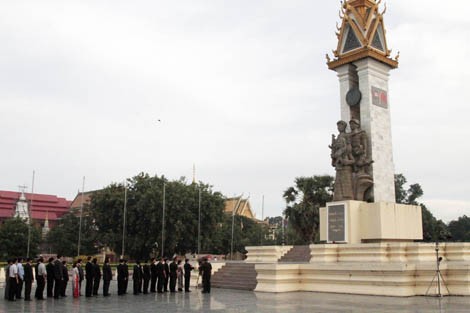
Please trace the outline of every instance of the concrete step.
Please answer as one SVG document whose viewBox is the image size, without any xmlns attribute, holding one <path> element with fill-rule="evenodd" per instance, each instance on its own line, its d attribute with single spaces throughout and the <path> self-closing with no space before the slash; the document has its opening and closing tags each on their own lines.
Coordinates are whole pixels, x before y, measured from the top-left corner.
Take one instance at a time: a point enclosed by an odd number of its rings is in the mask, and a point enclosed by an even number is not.
<svg viewBox="0 0 470 313">
<path fill-rule="evenodd" d="M 310 254 L 310 247 L 308 246 L 295 246 L 290 250 L 282 257 L 277 261 L 280 263 L 306 263 L 310 262 L 311 255 Z"/>
<path fill-rule="evenodd" d="M 228 262 L 221 269 L 214 274 L 211 280 L 212 287 L 219 288 L 233 289 L 244 290 L 253 290 L 256 288 L 257 282 L 256 278 L 257 274 L 255 270 L 254 264 L 245 263 L 237 262 L 232 263 Z"/>
</svg>

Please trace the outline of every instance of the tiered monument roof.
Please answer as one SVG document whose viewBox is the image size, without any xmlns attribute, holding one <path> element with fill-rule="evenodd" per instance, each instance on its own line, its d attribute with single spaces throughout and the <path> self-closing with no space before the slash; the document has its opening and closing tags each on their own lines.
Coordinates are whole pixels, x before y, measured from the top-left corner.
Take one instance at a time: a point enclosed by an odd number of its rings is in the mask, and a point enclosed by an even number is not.
<svg viewBox="0 0 470 313">
<path fill-rule="evenodd" d="M 386 5 L 381 13 L 380 10 L 380 4 L 382 0 L 377 1 L 373 0 L 346 0 L 342 5 L 340 16 L 342 19 L 342 24 L 337 33 L 338 43 L 337 49 L 333 51 L 335 59 L 331 60 L 327 55 L 328 62 L 327 62 L 329 69 L 334 69 L 342 65 L 347 64 L 365 58 L 370 57 L 388 65 L 393 68 L 398 68 L 398 54 L 393 60 L 390 56 L 391 50 L 388 50 L 386 38 L 386 31 L 384 26 L 383 15 L 386 10 Z"/>
</svg>

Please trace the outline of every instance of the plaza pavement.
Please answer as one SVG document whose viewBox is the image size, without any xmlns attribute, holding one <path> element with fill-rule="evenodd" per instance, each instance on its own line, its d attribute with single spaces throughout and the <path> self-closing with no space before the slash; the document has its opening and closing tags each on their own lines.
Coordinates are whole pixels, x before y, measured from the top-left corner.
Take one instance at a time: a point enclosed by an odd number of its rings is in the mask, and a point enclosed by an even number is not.
<svg viewBox="0 0 470 313">
<path fill-rule="evenodd" d="M 32 312 L 37 313 L 45 312 L 49 313 L 56 312 L 64 313 L 127 312 L 136 312 L 140 313 L 149 312 L 166 312 L 170 313 L 179 312 L 234 312 L 299 313 L 304 312 L 333 313 L 375 313 L 379 312 L 394 313 L 457 313 L 470 312 L 470 297 L 448 297 L 442 298 L 426 297 L 399 298 L 299 292 L 274 294 L 270 293 L 261 293 L 214 288 L 211 294 L 201 294 L 199 289 L 189 293 L 135 295 L 129 294 L 117 297 L 116 292 L 116 285 L 115 280 L 111 286 L 112 296 L 105 298 L 101 296 L 90 298 L 81 297 L 77 299 L 70 297 L 71 289 L 67 290 L 69 297 L 57 300 L 51 299 L 27 302 L 20 300 L 13 302 L 9 302 L 3 299 L 4 290 L 0 287 L 0 313 Z"/>
</svg>

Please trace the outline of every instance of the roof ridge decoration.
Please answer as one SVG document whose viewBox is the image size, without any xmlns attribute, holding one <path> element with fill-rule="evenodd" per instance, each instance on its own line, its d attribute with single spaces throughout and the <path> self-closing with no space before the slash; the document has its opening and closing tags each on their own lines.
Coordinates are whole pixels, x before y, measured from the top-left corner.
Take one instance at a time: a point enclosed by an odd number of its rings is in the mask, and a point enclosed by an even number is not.
<svg viewBox="0 0 470 313">
<path fill-rule="evenodd" d="M 398 54 L 393 60 L 390 56 L 391 52 L 388 48 L 383 16 L 387 10 L 386 3 L 381 13 L 380 8 L 382 0 L 346 0 L 341 2 L 340 18 L 342 19 L 341 27 L 337 25 L 337 31 L 338 44 L 337 49 L 333 51 L 334 58 L 333 61 L 327 53 L 327 64 L 330 69 L 334 69 L 342 65 L 350 63 L 367 57 L 371 57 L 394 68 L 398 68 Z"/>
</svg>

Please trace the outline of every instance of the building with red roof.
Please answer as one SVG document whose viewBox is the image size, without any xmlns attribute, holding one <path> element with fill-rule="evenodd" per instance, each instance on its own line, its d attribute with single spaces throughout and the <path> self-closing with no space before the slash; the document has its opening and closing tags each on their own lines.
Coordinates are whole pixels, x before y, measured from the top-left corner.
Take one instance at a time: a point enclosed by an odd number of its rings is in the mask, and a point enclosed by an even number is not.
<svg viewBox="0 0 470 313">
<path fill-rule="evenodd" d="M 7 191 L 0 191 L 0 223 L 7 219 L 14 217 L 17 213 L 17 208 L 18 202 L 24 201 L 20 199 L 23 194 L 29 209 L 31 212 L 33 223 L 38 225 L 44 228 L 44 224 L 48 219 L 49 227 L 53 228 L 57 221 L 59 219 L 65 214 L 69 212 L 71 201 L 54 195 L 36 194 Z"/>
</svg>

